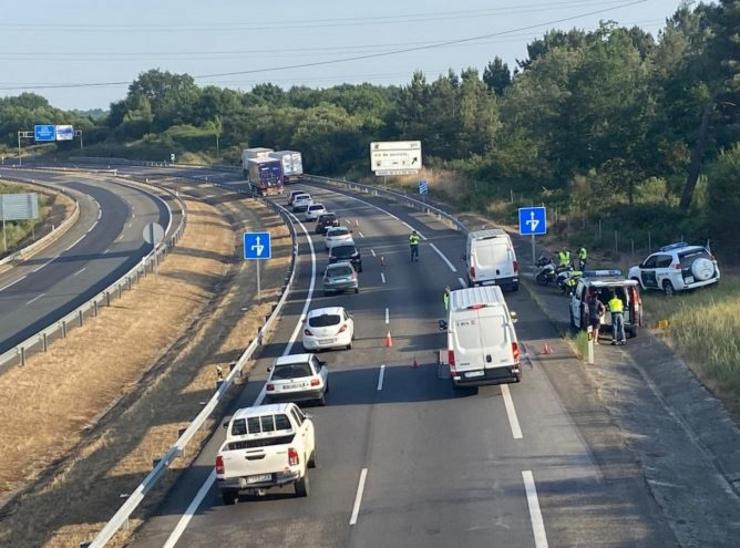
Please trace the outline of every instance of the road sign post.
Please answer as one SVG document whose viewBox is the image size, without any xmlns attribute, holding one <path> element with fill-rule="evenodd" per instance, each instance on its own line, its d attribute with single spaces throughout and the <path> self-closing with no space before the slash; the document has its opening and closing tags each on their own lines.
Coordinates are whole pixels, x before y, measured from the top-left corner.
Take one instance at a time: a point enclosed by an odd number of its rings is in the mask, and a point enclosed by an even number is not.
<svg viewBox="0 0 740 548">
<path fill-rule="evenodd" d="M 532 250 L 532 263 L 536 264 L 536 253 L 535 236 L 540 235 L 545 235 L 547 232 L 547 216 L 545 207 L 527 207 L 525 208 L 519 208 L 519 234 L 527 236 L 531 236 Z"/>
<path fill-rule="evenodd" d="M 155 277 L 158 276 L 158 260 L 156 250 L 156 246 L 164 239 L 164 229 L 160 224 L 152 222 L 146 225 L 143 230 L 143 237 L 146 242 L 152 245 L 154 260 L 154 267 Z"/>
<path fill-rule="evenodd" d="M 260 261 L 270 259 L 271 257 L 271 237 L 269 232 L 246 232 L 243 237 L 243 252 L 245 260 L 256 260 L 257 299 L 260 299 L 261 290 L 260 271 Z"/>
</svg>

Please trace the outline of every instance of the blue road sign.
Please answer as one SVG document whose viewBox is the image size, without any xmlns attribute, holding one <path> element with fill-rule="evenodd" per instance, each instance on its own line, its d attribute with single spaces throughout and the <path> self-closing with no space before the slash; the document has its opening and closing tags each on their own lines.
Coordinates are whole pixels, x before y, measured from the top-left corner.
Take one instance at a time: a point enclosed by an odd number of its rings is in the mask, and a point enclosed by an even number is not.
<svg viewBox="0 0 740 548">
<path fill-rule="evenodd" d="M 243 240 L 244 244 L 244 260 L 263 260 L 271 258 L 271 241 L 269 232 L 249 232 L 244 234 Z"/>
<path fill-rule="evenodd" d="M 46 124 L 41 125 L 34 125 L 34 140 L 37 142 L 51 142 L 55 141 L 56 136 L 55 127 L 54 125 Z"/>
<path fill-rule="evenodd" d="M 419 193 L 420 194 L 427 194 L 428 192 L 428 181 L 426 180 L 420 180 L 418 185 Z"/>
<path fill-rule="evenodd" d="M 547 232 L 547 224 L 546 207 L 528 207 L 526 208 L 519 208 L 519 233 L 522 235 L 545 235 Z"/>
</svg>

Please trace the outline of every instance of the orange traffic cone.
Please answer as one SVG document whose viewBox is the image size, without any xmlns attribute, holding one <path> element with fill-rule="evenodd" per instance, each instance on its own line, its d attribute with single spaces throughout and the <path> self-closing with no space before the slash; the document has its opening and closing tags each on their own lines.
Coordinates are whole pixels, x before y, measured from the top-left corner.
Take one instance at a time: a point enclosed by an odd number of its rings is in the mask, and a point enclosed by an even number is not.
<svg viewBox="0 0 740 548">
<path fill-rule="evenodd" d="M 389 329 L 385 338 L 384 345 L 387 349 L 393 346 L 393 342 L 391 334 Z"/>
</svg>

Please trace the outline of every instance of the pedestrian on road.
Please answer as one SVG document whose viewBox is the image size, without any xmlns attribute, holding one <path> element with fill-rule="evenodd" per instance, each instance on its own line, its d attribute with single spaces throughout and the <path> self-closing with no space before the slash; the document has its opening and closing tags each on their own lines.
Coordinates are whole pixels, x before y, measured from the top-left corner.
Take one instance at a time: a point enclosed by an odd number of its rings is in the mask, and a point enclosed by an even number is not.
<svg viewBox="0 0 740 548">
<path fill-rule="evenodd" d="M 448 311 L 449 309 L 449 304 L 451 289 L 449 286 L 446 286 L 443 293 L 443 302 L 445 310 Z"/>
<path fill-rule="evenodd" d="M 420 237 L 416 230 L 413 230 L 409 237 L 409 241 L 411 253 L 411 262 L 418 262 L 419 258 L 419 247 Z"/>
<path fill-rule="evenodd" d="M 608 308 L 611 315 L 613 334 L 612 345 L 624 345 L 626 342 L 626 338 L 624 324 L 624 303 L 614 292 L 608 302 Z"/>
<path fill-rule="evenodd" d="M 569 250 L 564 248 L 559 251 L 558 255 L 559 263 L 559 267 L 564 269 L 571 267 L 571 255 Z"/>
<path fill-rule="evenodd" d="M 588 320 L 589 324 L 592 328 L 593 339 L 597 345 L 599 343 L 599 333 L 603 317 L 607 309 L 598 297 L 598 293 L 592 290 L 589 296 L 587 303 Z"/>
<path fill-rule="evenodd" d="M 577 249 L 577 258 L 579 262 L 579 270 L 585 271 L 588 255 L 587 249 L 582 245 Z"/>
</svg>

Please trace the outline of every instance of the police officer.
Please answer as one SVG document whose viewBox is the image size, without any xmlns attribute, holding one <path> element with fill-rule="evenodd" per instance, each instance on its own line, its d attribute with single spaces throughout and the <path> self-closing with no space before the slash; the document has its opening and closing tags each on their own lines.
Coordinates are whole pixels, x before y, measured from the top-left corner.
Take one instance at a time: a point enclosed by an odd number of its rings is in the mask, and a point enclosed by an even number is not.
<svg viewBox="0 0 740 548">
<path fill-rule="evenodd" d="M 586 268 L 586 264 L 588 256 L 587 250 L 584 246 L 580 246 L 577 251 L 577 258 L 579 262 L 579 269 L 583 272 Z"/>
<path fill-rule="evenodd" d="M 559 268 L 571 268 L 571 256 L 570 251 L 564 248 L 560 250 L 558 254 L 559 264 Z"/>
<path fill-rule="evenodd" d="M 448 311 L 449 309 L 449 305 L 451 289 L 449 286 L 446 286 L 443 293 L 443 302 L 445 310 Z"/>
<path fill-rule="evenodd" d="M 409 241 L 411 253 L 411 262 L 417 261 L 418 263 L 419 257 L 419 247 L 420 237 L 416 230 L 413 230 L 409 237 Z"/>
<path fill-rule="evenodd" d="M 624 303 L 614 292 L 608 302 L 608 308 L 611 316 L 613 335 L 612 345 L 624 345 L 626 342 L 624 323 Z"/>
</svg>

